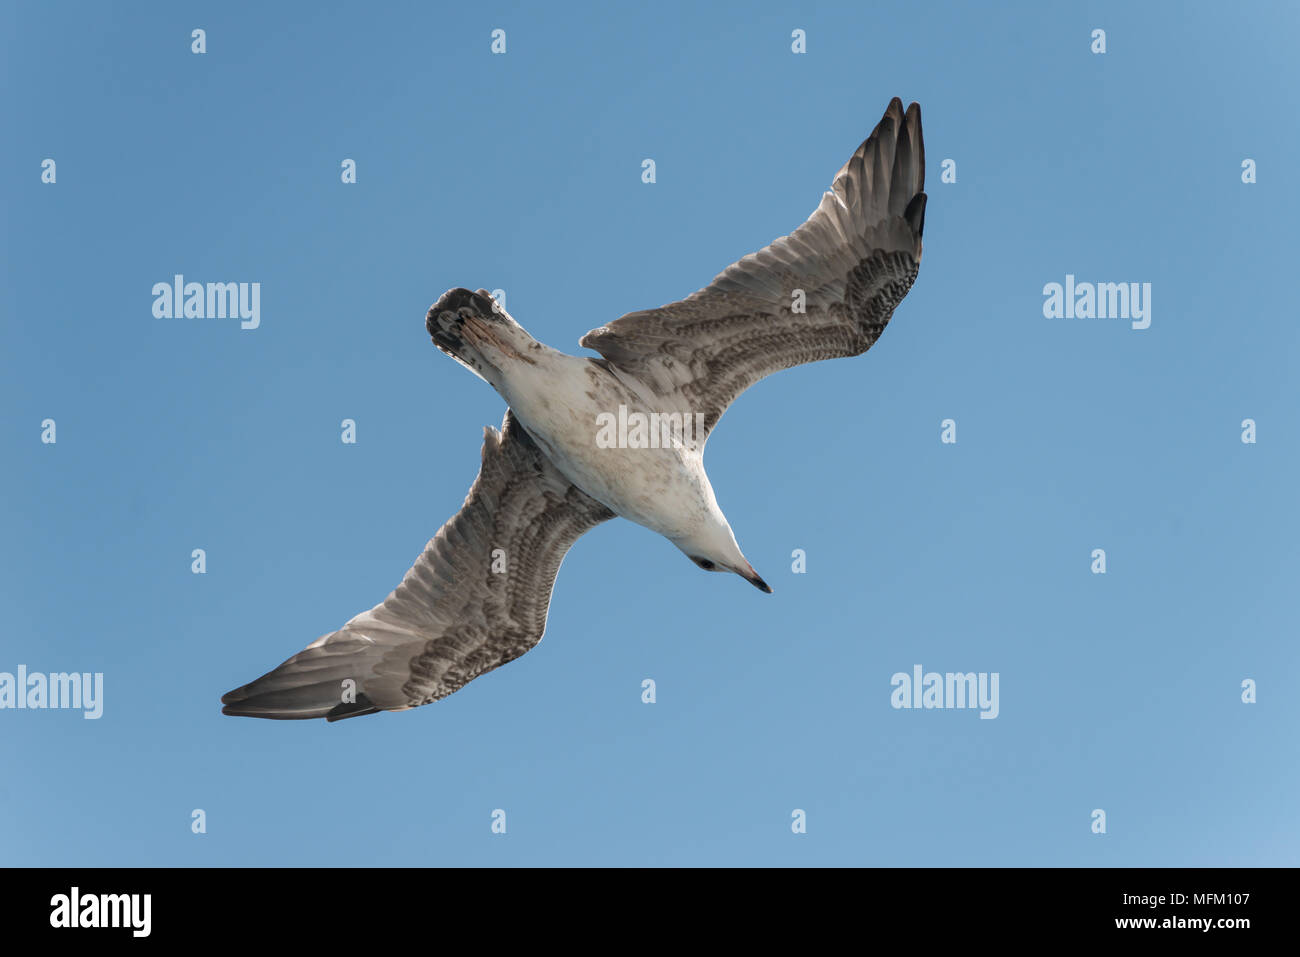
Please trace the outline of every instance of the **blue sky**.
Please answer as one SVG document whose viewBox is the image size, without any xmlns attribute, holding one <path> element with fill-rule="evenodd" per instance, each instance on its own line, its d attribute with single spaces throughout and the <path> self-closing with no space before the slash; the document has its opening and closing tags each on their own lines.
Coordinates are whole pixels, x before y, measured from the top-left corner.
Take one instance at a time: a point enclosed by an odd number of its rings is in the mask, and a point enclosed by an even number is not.
<svg viewBox="0 0 1300 957">
<path fill-rule="evenodd" d="M 1 339 L 0 670 L 103 672 L 105 713 L 0 710 L 0 862 L 23 865 L 1297 865 L 1297 474 L 1295 236 L 1300 101 L 1295 6 L 1134 4 L 630 4 L 623 7 L 348 5 L 304 15 L 286 4 L 4 4 L 4 262 Z M 619 520 L 579 541 L 560 571 L 546 638 L 530 653 L 434 706 L 331 724 L 224 718 L 218 699 L 384 597 L 471 485 L 484 425 L 500 423 L 504 402 L 427 341 L 426 307 L 450 286 L 504 288 L 510 312 L 540 340 L 571 351 L 586 329 L 693 292 L 728 264 L 798 226 L 895 94 L 924 108 L 929 202 L 921 276 L 867 356 L 799 368 L 761 382 L 730 409 L 708 446 L 710 477 L 742 547 L 776 594 L 696 569 L 664 539 Z M 261 323 L 153 318 L 151 287 L 179 273 L 192 280 L 261 282 Z M 892 675 L 924 670 L 999 673 L 1000 714 L 891 708 Z M 1044 318 L 1044 285 L 1077 280 L 1151 283 L 1152 324 Z M 207 574 L 191 574 L 192 549 L 206 550 Z M 507 53 L 490 53 L 492 29 L 506 30 Z M 356 445 L 340 442 L 342 419 L 357 422 Z M 806 30 L 807 53 L 791 53 L 791 30 Z M 207 53 L 191 54 L 192 29 L 205 29 Z M 344 158 L 357 161 L 357 183 L 339 181 Z M 791 833 L 793 809 L 807 812 L 807 834 Z M 656 160 L 657 183 L 641 182 L 642 159 Z"/>
</svg>

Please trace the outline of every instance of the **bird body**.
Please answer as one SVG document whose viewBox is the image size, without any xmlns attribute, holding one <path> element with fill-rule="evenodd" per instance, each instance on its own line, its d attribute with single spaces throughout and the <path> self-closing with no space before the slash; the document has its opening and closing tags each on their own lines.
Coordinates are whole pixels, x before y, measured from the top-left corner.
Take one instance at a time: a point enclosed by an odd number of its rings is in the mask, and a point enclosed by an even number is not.
<svg viewBox="0 0 1300 957">
<path fill-rule="evenodd" d="M 634 313 L 593 330 L 579 341 L 601 358 L 570 356 L 536 341 L 483 290 L 451 289 L 426 314 L 426 329 L 435 345 L 493 386 L 509 405 L 501 430 L 486 429 L 480 472 L 460 511 L 440 529 L 388 599 L 316 641 L 267 674 L 223 696 L 223 713 L 268 718 L 340 718 L 413 708 L 444 697 L 532 648 L 543 636 L 554 578 L 569 547 L 591 527 L 619 515 L 664 535 L 702 569 L 739 574 L 764 592 L 772 591 L 742 554 L 703 467 L 704 443 L 726 408 L 746 388 L 769 374 L 798 364 L 861 354 L 876 341 L 918 273 L 926 201 L 920 110 L 894 99 L 873 132 L 838 173 L 816 210 L 799 229 L 725 269 L 710 285 L 674 304 Z M 650 422 L 654 442 L 609 441 L 616 414 L 621 441 L 626 418 Z"/>
<path fill-rule="evenodd" d="M 673 413 L 651 407 L 653 395 L 620 377 L 604 362 L 562 353 L 535 340 L 481 289 L 474 293 L 459 288 L 448 292 L 430 310 L 425 324 L 435 342 L 490 383 L 501 395 L 528 434 L 569 482 L 617 514 L 665 536 L 693 558 L 723 552 L 713 562 L 752 580 L 757 577 L 741 553 L 717 500 L 703 465 L 703 442 L 663 442 L 651 447 L 598 443 L 599 421 L 619 408 L 646 417 Z"/>
</svg>

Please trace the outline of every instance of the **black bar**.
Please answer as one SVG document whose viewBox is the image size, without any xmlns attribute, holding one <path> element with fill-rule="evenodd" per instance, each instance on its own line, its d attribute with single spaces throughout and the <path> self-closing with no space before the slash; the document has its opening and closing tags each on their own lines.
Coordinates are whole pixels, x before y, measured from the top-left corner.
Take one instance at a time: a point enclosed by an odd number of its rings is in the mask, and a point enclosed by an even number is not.
<svg viewBox="0 0 1300 957">
<path fill-rule="evenodd" d="M 1229 946 L 1256 933 L 1286 934 L 1293 908 L 1297 872 L 1287 869 L 821 869 L 814 870 L 516 869 L 50 869 L 6 869 L 0 915 L 6 935 L 78 938 L 78 943 L 215 940 L 340 944 L 341 939 L 372 934 L 376 944 L 391 937 L 438 940 L 453 926 L 472 934 L 476 926 L 494 941 L 511 929 L 623 929 L 632 937 L 683 932 L 702 921 L 743 941 L 815 928 L 818 935 L 839 928 L 863 943 L 896 937 L 916 940 L 1016 941 L 1130 938 L 1145 945 L 1201 939 Z M 75 887 L 77 922 L 117 918 L 118 927 L 71 927 L 72 920 Z M 143 895 L 149 895 L 146 936 Z"/>
</svg>

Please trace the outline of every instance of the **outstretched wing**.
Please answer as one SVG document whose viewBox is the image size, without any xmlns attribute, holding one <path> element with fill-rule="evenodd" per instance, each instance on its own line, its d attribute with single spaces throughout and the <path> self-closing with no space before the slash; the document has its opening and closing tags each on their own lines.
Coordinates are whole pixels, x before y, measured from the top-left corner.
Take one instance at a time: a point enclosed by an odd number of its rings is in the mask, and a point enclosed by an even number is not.
<svg viewBox="0 0 1300 957">
<path fill-rule="evenodd" d="M 634 312 L 584 335 L 579 344 L 599 351 L 617 374 L 640 381 L 681 412 L 704 412 L 706 433 L 738 395 L 755 382 L 776 371 L 812 361 L 861 354 L 875 342 L 916 277 L 921 257 L 925 203 L 923 139 L 919 106 L 914 102 L 904 113 L 900 99 L 894 98 L 874 131 L 838 173 L 815 212 L 796 231 L 725 269 L 710 285 L 683 300 L 656 309 Z"/>
<path fill-rule="evenodd" d="M 266 675 L 223 696 L 224 714 L 284 719 L 325 717 L 330 720 L 419 706 L 449 695 L 477 676 L 519 657 L 541 640 L 556 572 L 571 545 L 586 531 L 615 514 L 568 482 L 540 451 L 509 410 L 500 432 L 486 428 L 481 470 L 460 511 L 441 528 L 395 590 L 381 604 L 353 618 L 338 631 L 322 637 Z"/>
</svg>

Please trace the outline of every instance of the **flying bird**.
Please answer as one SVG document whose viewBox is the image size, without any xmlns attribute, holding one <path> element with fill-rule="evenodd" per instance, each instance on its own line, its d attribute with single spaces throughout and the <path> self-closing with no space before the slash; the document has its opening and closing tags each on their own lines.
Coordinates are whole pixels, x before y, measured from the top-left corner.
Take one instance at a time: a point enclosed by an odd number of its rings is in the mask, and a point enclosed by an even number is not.
<svg viewBox="0 0 1300 957">
<path fill-rule="evenodd" d="M 535 340 L 483 290 L 450 289 L 427 311 L 426 328 L 436 346 L 492 385 L 509 404 L 501 430 L 486 428 L 481 469 L 460 511 L 440 529 L 394 591 L 380 604 L 319 639 L 265 675 L 223 696 L 223 713 L 272 719 L 341 718 L 409 709 L 446 697 L 477 677 L 529 651 L 543 636 L 554 579 L 567 550 L 587 529 L 620 515 L 664 535 L 703 570 L 735 573 L 766 593 L 772 590 L 745 558 L 714 494 L 702 461 L 704 442 L 728 406 L 743 391 L 772 372 L 819 360 L 862 354 L 877 340 L 919 271 L 926 200 L 920 106 L 893 99 L 875 129 L 839 171 L 817 208 L 799 229 L 728 267 L 706 287 L 675 303 L 629 315 L 587 333 L 579 342 L 602 358 L 569 356 Z M 629 411 L 650 420 L 654 441 L 612 441 L 598 441 L 598 423 Z"/>
</svg>

